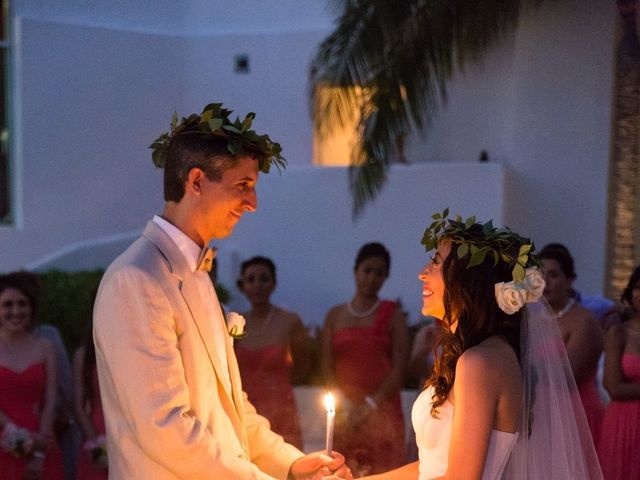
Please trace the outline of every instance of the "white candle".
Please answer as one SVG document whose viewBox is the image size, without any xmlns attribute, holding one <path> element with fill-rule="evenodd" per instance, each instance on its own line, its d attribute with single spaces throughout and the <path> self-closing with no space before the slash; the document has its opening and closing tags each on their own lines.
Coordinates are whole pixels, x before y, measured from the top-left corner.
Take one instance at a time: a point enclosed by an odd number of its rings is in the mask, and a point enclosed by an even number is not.
<svg viewBox="0 0 640 480">
<path fill-rule="evenodd" d="M 327 413 L 326 414 L 326 443 L 325 441 L 327 455 L 331 456 L 333 448 L 333 441 L 335 418 L 335 400 L 333 394 L 329 392 L 324 397 L 324 401 Z"/>
</svg>

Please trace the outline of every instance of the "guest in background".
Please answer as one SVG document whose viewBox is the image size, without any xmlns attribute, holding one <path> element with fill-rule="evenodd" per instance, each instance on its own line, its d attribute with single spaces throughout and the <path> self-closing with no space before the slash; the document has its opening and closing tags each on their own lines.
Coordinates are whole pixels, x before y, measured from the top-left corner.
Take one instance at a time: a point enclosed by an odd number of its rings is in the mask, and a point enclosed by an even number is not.
<svg viewBox="0 0 640 480">
<path fill-rule="evenodd" d="M 354 269 L 356 293 L 349 301 L 331 308 L 325 319 L 322 340 L 322 364 L 326 382 L 329 388 L 338 390 L 344 398 L 340 403 L 339 414 L 344 414 L 341 421 L 337 421 L 335 433 L 335 448 L 347 453 L 347 461 L 355 477 L 385 471 L 396 467 L 404 463 L 405 449 L 404 426 L 400 395 L 408 353 L 408 340 L 404 314 L 395 301 L 381 300 L 378 295 L 390 272 L 390 254 L 381 243 L 370 243 L 363 246 L 357 254 Z"/>
<path fill-rule="evenodd" d="M 421 326 L 416 334 L 413 342 L 407 371 L 413 377 L 417 379 L 418 387 L 421 389 L 425 381 L 430 377 L 434 361 L 434 353 L 433 349 L 435 344 L 439 320 L 434 317 L 429 317 L 429 322 Z"/>
<path fill-rule="evenodd" d="M 640 304 L 640 266 L 633 271 L 627 286 L 623 292 L 621 300 L 625 308 L 622 315 L 623 324 L 613 326 L 607 331 L 605 347 L 605 370 L 604 383 L 612 401 L 607 405 L 598 446 L 598 451 L 605 480 L 627 480 L 640 478 Z"/>
<path fill-rule="evenodd" d="M 580 305 L 572 295 L 574 281 L 576 277 L 573 259 L 565 247 L 553 244 L 543 247 L 540 253 L 543 265 L 545 284 L 544 296 L 558 317 L 558 323 L 586 415 L 594 442 L 597 446 L 604 410 L 604 406 L 600 398 L 596 382 L 598 363 L 603 347 L 603 332 L 598 322 L 590 311 Z"/>
<path fill-rule="evenodd" d="M 613 301 L 600 295 L 587 295 L 575 289 L 572 284 L 570 291 L 570 296 L 574 298 L 580 305 L 591 312 L 601 325 L 605 332 L 610 326 L 619 322 L 616 305 Z M 566 246 L 560 243 L 550 243 L 545 246 L 545 249 L 553 251 L 559 251 L 562 255 L 567 256 L 573 261 L 570 251 Z M 574 282 L 577 277 L 574 277 Z"/>
<path fill-rule="evenodd" d="M 434 362 L 434 348 L 439 327 L 438 323 L 440 320 L 433 317 L 427 317 L 428 322 L 419 327 L 413 340 L 412 345 L 407 372 L 411 380 L 416 384 L 418 393 L 415 398 L 421 391 L 426 381 L 431 375 Z M 415 433 L 412 428 L 407 436 L 406 449 L 406 462 L 410 463 L 419 459 Z"/>
<path fill-rule="evenodd" d="M 271 297 L 276 287 L 276 266 L 270 258 L 255 256 L 242 263 L 237 286 L 251 304 L 250 310 L 244 313 L 247 336 L 234 342 L 234 346 L 244 389 L 249 399 L 259 413 L 269 420 L 273 431 L 283 436 L 286 441 L 302 449 L 303 445 L 298 413 L 293 392 L 292 383 L 298 383 L 305 378 L 309 371 L 308 339 L 307 332 L 299 316 L 295 313 L 271 304 Z"/>
<path fill-rule="evenodd" d="M 17 276 L 10 274 L 0 278 L 0 469 L 2 480 L 62 480 L 64 475 L 60 452 L 54 437 L 54 425 L 56 410 L 56 369 L 55 348 L 51 342 L 33 335 L 33 324 L 36 308 L 36 297 L 32 288 Z"/>
<path fill-rule="evenodd" d="M 57 327 L 53 325 L 44 323 L 36 323 L 32 331 L 34 336 L 48 340 L 54 345 L 56 364 L 57 390 L 56 411 L 54 425 L 54 434 L 60 448 L 66 480 L 74 480 L 76 476 L 77 457 L 80 439 L 80 435 L 73 419 L 72 404 L 73 392 L 71 365 L 65 344 Z M 38 276 L 32 272 L 23 270 L 7 274 L 5 278 L 17 282 L 30 292 L 28 297 L 37 299 L 40 288 L 40 282 Z"/>
<path fill-rule="evenodd" d="M 95 352 L 92 334 L 92 326 L 89 325 L 82 344 L 75 353 L 73 362 L 74 372 L 74 400 L 73 404 L 76 416 L 83 434 L 84 443 L 79 456 L 77 476 L 77 480 L 108 480 L 105 426 L 97 374 Z"/>
</svg>

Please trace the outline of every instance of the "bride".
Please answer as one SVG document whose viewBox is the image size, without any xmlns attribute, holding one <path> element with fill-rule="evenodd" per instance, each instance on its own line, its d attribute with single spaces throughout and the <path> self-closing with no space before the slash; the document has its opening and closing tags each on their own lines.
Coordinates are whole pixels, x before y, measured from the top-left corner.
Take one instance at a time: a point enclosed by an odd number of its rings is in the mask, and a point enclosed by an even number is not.
<svg viewBox="0 0 640 480">
<path fill-rule="evenodd" d="M 602 475 L 553 313 L 541 297 L 544 283 L 532 242 L 507 229 L 496 229 L 491 222 L 480 224 L 473 217 L 464 222 L 460 218 L 448 219 L 446 209 L 443 214 L 433 215 L 434 221 L 424 234 L 423 241 L 427 251 L 435 249 L 435 254 L 419 276 L 423 284 L 423 314 L 441 318 L 443 330 L 436 348 L 438 353 L 432 374 L 413 407 L 412 416 L 419 452 L 419 461 L 367 479 L 383 479 L 546 480 L 601 479 Z"/>
</svg>

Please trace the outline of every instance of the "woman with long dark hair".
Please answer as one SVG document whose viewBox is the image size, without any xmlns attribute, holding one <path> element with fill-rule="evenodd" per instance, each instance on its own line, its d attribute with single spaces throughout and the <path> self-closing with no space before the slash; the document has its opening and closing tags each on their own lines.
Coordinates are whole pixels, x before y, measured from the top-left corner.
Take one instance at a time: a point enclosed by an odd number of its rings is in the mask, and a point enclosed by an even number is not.
<svg viewBox="0 0 640 480">
<path fill-rule="evenodd" d="M 443 215 L 437 214 L 422 239 L 427 251 L 435 249 L 435 255 L 419 276 L 423 284 L 423 314 L 440 317 L 442 326 L 433 373 L 413 406 L 412 416 L 419 452 L 419 461 L 372 478 L 381 479 L 474 479 L 493 480 L 600 479 L 601 475 L 584 415 L 574 399 L 576 390 L 553 314 L 540 299 L 545 285 L 532 242 L 507 229 L 497 229 L 489 222 L 480 225 L 473 217 L 465 221 L 448 219 L 446 210 Z"/>
</svg>

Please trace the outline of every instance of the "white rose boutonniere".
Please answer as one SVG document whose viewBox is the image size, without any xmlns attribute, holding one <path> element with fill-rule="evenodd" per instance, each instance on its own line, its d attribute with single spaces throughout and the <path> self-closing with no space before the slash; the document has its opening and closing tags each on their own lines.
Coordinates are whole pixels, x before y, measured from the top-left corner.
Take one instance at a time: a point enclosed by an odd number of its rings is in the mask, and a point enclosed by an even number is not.
<svg viewBox="0 0 640 480">
<path fill-rule="evenodd" d="M 528 268 L 526 272 L 523 282 L 524 287 L 527 293 L 527 303 L 535 302 L 539 300 L 543 293 L 546 284 L 541 271 L 537 268 Z"/>
<path fill-rule="evenodd" d="M 246 336 L 245 326 L 246 322 L 243 316 L 235 312 L 229 312 L 226 316 L 227 327 L 229 335 L 233 338 L 237 339 Z"/>
<path fill-rule="evenodd" d="M 495 295 L 499 308 L 509 315 L 514 314 L 522 308 L 526 302 L 527 298 L 527 291 L 517 286 L 512 282 L 500 282 L 495 284 Z"/>
</svg>

